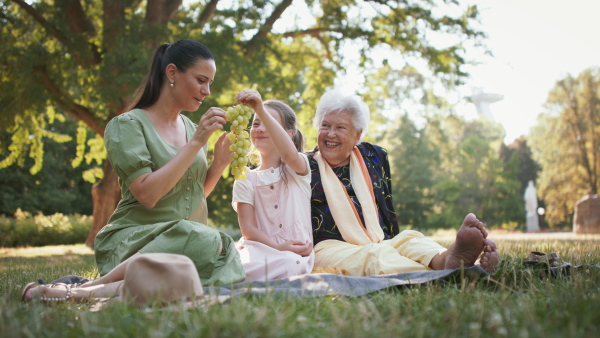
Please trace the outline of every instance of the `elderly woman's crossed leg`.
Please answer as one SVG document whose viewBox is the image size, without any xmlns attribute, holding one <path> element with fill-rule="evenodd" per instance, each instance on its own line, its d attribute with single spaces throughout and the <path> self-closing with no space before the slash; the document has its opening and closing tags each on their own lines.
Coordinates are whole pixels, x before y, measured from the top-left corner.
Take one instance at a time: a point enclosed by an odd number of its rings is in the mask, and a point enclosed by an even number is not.
<svg viewBox="0 0 600 338">
<path fill-rule="evenodd" d="M 448 250 L 444 251 L 433 257 L 428 267 L 436 270 L 461 268 L 461 266 L 468 267 L 475 265 L 479 265 L 490 273 L 496 267 L 500 259 L 500 255 L 494 241 L 486 238 L 488 234 L 483 224 L 476 218 L 474 214 L 468 214 L 465 218 L 460 228 L 457 233 L 455 241 Z"/>
<path fill-rule="evenodd" d="M 392 238 L 381 242 L 362 245 L 351 244 L 344 241 L 330 240 L 315 245 L 316 259 L 315 265 L 319 268 L 327 269 L 332 268 L 340 269 L 344 274 L 355 276 L 363 276 L 389 274 L 433 270 L 454 269 L 479 265 L 488 272 L 492 272 L 500 261 L 500 254 L 493 240 L 487 238 L 488 233 L 483 224 L 478 220 L 474 214 L 468 214 L 457 233 L 455 242 L 447 249 L 417 231 L 406 230 Z"/>
</svg>

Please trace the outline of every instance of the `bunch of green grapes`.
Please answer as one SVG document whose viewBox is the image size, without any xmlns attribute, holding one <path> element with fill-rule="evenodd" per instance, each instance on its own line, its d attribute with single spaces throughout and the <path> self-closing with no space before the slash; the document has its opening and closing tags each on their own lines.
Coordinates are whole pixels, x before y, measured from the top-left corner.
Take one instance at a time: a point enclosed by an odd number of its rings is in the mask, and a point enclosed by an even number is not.
<svg viewBox="0 0 600 338">
<path fill-rule="evenodd" d="M 240 105 L 227 108 L 226 115 L 226 120 L 231 123 L 230 130 L 228 137 L 231 143 L 230 150 L 232 151 L 231 156 L 233 160 L 231 164 L 231 171 L 234 176 L 235 180 L 245 180 L 246 178 L 248 159 L 247 155 L 251 144 L 248 131 L 246 129 L 254 111 L 250 106 Z"/>
</svg>

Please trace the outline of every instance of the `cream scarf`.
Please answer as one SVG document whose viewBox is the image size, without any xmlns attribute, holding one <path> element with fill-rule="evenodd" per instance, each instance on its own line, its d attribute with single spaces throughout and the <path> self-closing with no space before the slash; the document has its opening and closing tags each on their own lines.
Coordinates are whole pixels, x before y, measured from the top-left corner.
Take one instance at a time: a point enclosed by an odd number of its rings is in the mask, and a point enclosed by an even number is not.
<svg viewBox="0 0 600 338">
<path fill-rule="evenodd" d="M 355 192 L 361 206 L 366 226 L 363 225 L 356 209 L 347 192 L 345 187 L 334 172 L 331 167 L 322 157 L 318 151 L 314 156 L 318 164 L 322 183 L 331 213 L 338 228 L 344 240 L 349 243 L 359 245 L 364 245 L 372 243 L 379 243 L 384 239 L 384 235 L 379 223 L 372 183 L 370 178 L 362 156 L 358 148 L 354 147 L 350 157 L 350 179 Z"/>
</svg>

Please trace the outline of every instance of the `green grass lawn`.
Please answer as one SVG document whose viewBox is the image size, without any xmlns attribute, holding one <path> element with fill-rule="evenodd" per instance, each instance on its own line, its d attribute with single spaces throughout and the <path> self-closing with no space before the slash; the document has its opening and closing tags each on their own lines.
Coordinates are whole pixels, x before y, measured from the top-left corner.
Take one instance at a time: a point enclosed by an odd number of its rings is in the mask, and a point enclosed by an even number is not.
<svg viewBox="0 0 600 338">
<path fill-rule="evenodd" d="M 64 275 L 73 274 L 94 278 L 97 274 L 92 251 L 82 245 L 53 247 L 14 249 L 0 249 L 0 337 L 40 337 L 123 336 L 144 337 L 190 336 L 227 337 L 232 336 L 255 337 L 295 336 L 300 337 L 389 337 L 398 336 L 421 337 L 468 337 L 489 336 L 524 337 L 600 337 L 600 269 L 580 269 L 563 278 L 545 278 L 543 272 L 526 268 L 521 261 L 532 251 L 556 252 L 565 260 L 575 265 L 600 263 L 600 236 L 557 236 L 521 235 L 495 238 L 503 257 L 503 263 L 491 279 L 472 284 L 458 282 L 449 284 L 435 283 L 398 288 L 355 298 L 342 297 L 294 298 L 273 295 L 237 297 L 225 303 L 185 311 L 163 310 L 144 311 L 122 304 L 114 304 L 99 312 L 90 312 L 91 304 L 64 304 L 50 307 L 37 303 L 24 303 L 19 300 L 21 289 L 26 283 L 41 278 L 50 281 Z M 450 245 L 450 237 L 435 238 L 443 245 Z"/>
</svg>

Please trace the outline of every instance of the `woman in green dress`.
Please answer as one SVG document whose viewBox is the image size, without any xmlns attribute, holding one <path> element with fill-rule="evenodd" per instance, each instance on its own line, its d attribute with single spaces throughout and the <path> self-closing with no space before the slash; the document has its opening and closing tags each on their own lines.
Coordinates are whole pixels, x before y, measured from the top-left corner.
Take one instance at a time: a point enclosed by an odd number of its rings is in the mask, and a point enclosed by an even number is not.
<svg viewBox="0 0 600 338">
<path fill-rule="evenodd" d="M 95 257 L 101 277 L 137 253 L 165 253 L 182 254 L 193 260 L 203 284 L 228 284 L 242 281 L 245 276 L 234 242 L 230 236 L 206 225 L 207 221 L 206 197 L 211 193 L 223 171 L 230 162 L 229 143 L 224 132 L 215 145 L 214 160 L 208 167 L 206 156 L 208 139 L 215 130 L 222 129 L 225 122 L 225 111 L 216 107 L 208 108 L 197 125 L 179 112 L 184 111 L 196 111 L 210 92 L 216 69 L 213 54 L 203 45 L 193 40 L 181 40 L 174 43 L 162 45 L 155 51 L 150 69 L 127 112 L 114 118 L 108 123 L 105 133 L 105 143 L 110 163 L 118 175 L 122 198 L 107 225 L 100 230 L 95 239 Z M 114 281 L 101 278 L 97 283 Z"/>
</svg>

